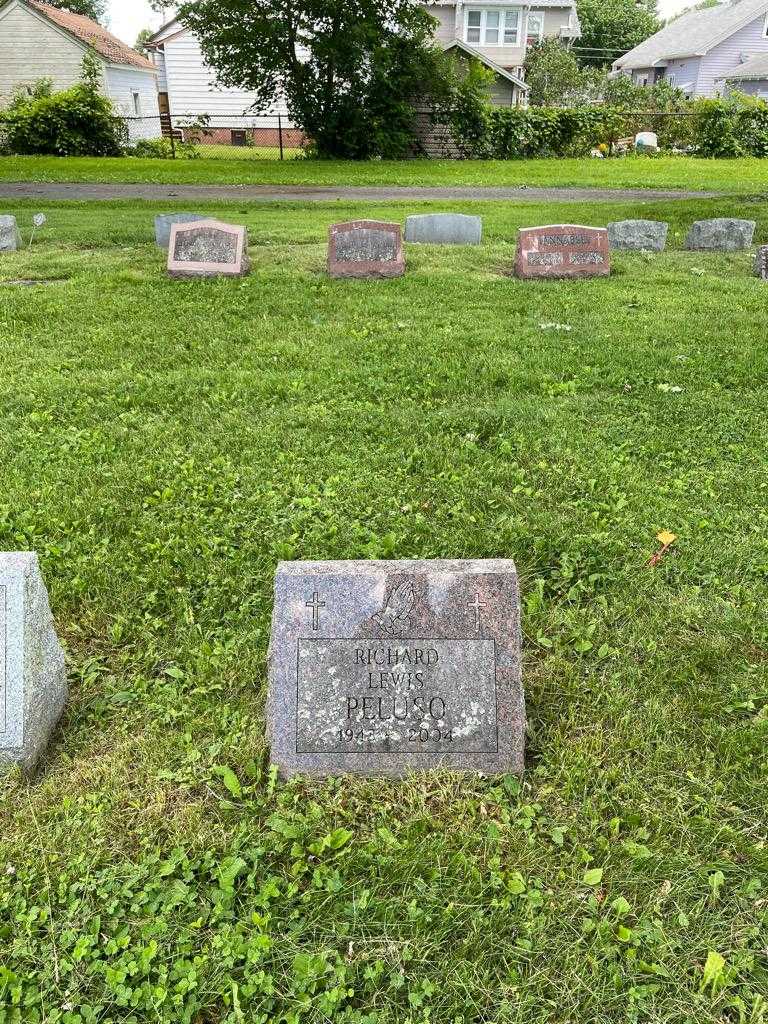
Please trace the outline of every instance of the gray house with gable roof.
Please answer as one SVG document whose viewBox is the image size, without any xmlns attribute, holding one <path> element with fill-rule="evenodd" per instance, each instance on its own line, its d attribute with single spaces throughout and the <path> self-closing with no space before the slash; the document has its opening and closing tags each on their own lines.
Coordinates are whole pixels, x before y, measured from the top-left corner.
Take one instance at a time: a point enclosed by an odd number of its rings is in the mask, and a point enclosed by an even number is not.
<svg viewBox="0 0 768 1024">
<path fill-rule="evenodd" d="M 581 36 L 581 29 L 576 8 L 576 0 L 516 0 L 423 0 L 427 10 L 437 21 L 435 33 L 436 41 L 459 61 L 478 60 L 496 74 L 495 83 L 491 91 L 491 101 L 497 106 L 521 106 L 527 103 L 528 87 L 525 82 L 523 65 L 530 47 L 546 38 L 558 38 L 568 45 Z"/>
<path fill-rule="evenodd" d="M 768 0 L 731 0 L 708 9 L 690 12 L 678 18 L 615 62 L 613 68 L 614 74 L 630 76 L 636 84 L 650 86 L 663 79 L 682 90 L 691 98 L 720 96 L 738 85 L 740 70 L 751 65 L 758 73 L 761 65 L 753 62 L 768 56 Z M 761 85 L 751 85 L 748 91 L 757 92 L 768 83 L 766 79 L 743 79 Z"/>
</svg>

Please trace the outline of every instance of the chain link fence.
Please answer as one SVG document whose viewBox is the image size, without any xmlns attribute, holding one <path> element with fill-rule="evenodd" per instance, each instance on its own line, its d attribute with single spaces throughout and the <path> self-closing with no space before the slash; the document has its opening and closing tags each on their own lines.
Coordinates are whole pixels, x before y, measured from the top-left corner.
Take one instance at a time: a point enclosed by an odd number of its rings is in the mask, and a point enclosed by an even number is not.
<svg viewBox="0 0 768 1024">
<path fill-rule="evenodd" d="M 196 159 L 200 158 L 289 160 L 302 156 L 307 140 L 303 133 L 297 129 L 282 115 L 266 116 L 191 114 L 172 113 L 153 116 L 119 116 L 121 134 L 129 151 L 138 156 L 161 157 L 172 159 Z"/>
</svg>

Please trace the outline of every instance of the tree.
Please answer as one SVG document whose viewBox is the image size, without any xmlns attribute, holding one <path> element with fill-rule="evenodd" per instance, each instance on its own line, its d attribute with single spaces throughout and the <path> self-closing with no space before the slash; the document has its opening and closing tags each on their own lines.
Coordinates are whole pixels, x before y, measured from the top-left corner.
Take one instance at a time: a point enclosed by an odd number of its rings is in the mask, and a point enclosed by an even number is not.
<svg viewBox="0 0 768 1024">
<path fill-rule="evenodd" d="M 582 27 L 582 36 L 575 45 L 575 50 L 582 62 L 600 65 L 608 65 L 658 31 L 661 26 L 656 10 L 656 0 L 577 0 L 577 8 Z"/>
<path fill-rule="evenodd" d="M 532 106 L 564 106 L 599 96 L 599 75 L 594 68 L 582 67 L 573 51 L 556 38 L 542 40 L 530 48 L 525 60 L 525 79 L 530 88 L 529 100 Z"/>
<path fill-rule="evenodd" d="M 177 5 L 174 3 L 169 3 L 168 0 L 148 0 L 150 8 L 161 16 L 161 20 L 164 24 L 170 20 L 174 12 Z"/>
<path fill-rule="evenodd" d="M 709 9 L 720 5 L 723 0 L 700 0 L 700 2 L 691 5 L 678 12 L 668 19 L 666 23 L 669 24 L 675 21 L 681 17 L 694 11 L 699 11 Z"/>
<path fill-rule="evenodd" d="M 106 0 L 45 0 L 49 5 L 61 9 L 90 18 L 95 21 L 102 22 L 106 15 L 107 9 L 107 4 Z"/>
<path fill-rule="evenodd" d="M 147 54 L 147 47 L 146 45 L 148 41 L 154 34 L 153 30 L 149 28 L 143 28 L 138 34 L 134 45 L 134 49 L 141 53 Z"/>
<path fill-rule="evenodd" d="M 399 157 L 406 153 L 414 140 L 415 102 L 423 96 L 433 96 L 446 88 L 448 59 L 434 43 L 434 20 L 418 0 L 251 0 L 195 0 L 182 5 L 179 12 L 182 23 L 198 36 L 207 63 L 216 69 L 219 82 L 225 86 L 244 88 L 256 94 L 255 110 L 267 111 L 282 92 L 292 120 L 310 137 L 319 156 L 344 158 Z"/>
</svg>

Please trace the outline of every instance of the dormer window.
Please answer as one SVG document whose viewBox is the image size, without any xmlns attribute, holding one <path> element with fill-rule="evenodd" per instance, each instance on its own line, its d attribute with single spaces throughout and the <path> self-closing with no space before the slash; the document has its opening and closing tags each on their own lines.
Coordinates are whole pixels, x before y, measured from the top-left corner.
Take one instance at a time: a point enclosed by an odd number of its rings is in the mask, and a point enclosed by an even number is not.
<svg viewBox="0 0 768 1024">
<path fill-rule="evenodd" d="M 501 9 L 467 8 L 465 14 L 465 42 L 487 47 L 516 46 L 520 45 L 520 9 Z"/>
</svg>

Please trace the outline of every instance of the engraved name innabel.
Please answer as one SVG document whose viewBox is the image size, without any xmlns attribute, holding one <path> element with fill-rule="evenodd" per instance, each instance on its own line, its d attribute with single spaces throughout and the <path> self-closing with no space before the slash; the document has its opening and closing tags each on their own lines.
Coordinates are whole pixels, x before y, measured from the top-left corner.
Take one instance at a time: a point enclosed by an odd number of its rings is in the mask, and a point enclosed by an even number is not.
<svg viewBox="0 0 768 1024">
<path fill-rule="evenodd" d="M 498 753 L 498 725 L 495 641 L 486 639 L 321 639 L 314 637 L 297 640 L 297 708 L 296 753 Z M 478 616 L 484 605 L 472 606 Z"/>
</svg>

